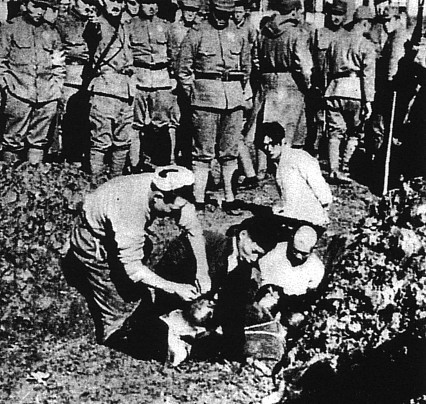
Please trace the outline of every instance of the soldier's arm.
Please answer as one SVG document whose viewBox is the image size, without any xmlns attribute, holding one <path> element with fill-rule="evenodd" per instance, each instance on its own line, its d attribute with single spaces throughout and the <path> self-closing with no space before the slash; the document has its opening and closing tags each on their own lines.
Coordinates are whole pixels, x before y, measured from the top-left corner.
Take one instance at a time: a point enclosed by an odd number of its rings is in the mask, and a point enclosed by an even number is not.
<svg viewBox="0 0 426 404">
<path fill-rule="evenodd" d="M 375 81 L 376 59 L 376 53 L 373 44 L 369 41 L 365 39 L 363 50 L 362 49 L 363 59 L 361 73 L 361 89 L 364 102 L 369 103 L 373 102 L 375 93 Z"/>
<path fill-rule="evenodd" d="M 195 58 L 200 37 L 200 34 L 198 30 L 193 28 L 188 32 L 183 41 L 181 45 L 180 51 L 178 56 L 177 69 L 177 77 L 188 98 L 191 96 L 194 79 L 194 71 L 193 66 Z"/>
<path fill-rule="evenodd" d="M 53 42 L 52 65 L 52 70 L 53 74 L 59 78 L 60 80 L 64 80 L 66 75 L 65 56 L 63 46 L 60 35 L 56 28 L 52 30 Z"/>
<path fill-rule="evenodd" d="M 6 88 L 5 76 L 8 69 L 8 65 L 10 46 L 10 35 L 7 28 L 10 25 L 6 23 L 0 27 L 0 88 Z"/>
<path fill-rule="evenodd" d="M 167 53 L 169 65 L 169 70 L 171 78 L 175 78 L 177 66 L 177 58 L 179 53 L 180 45 L 177 38 L 173 25 L 169 23 L 169 28 L 167 32 Z"/>
<path fill-rule="evenodd" d="M 405 49 L 404 44 L 408 38 L 404 35 L 396 35 L 394 42 L 393 40 L 391 51 L 389 63 L 388 78 L 387 76 L 388 81 L 392 81 L 398 70 L 398 64 L 400 60 L 405 54 Z"/>
<path fill-rule="evenodd" d="M 242 46 L 241 59 L 240 61 L 241 69 L 244 73 L 243 87 L 246 87 L 245 86 L 249 79 L 251 71 L 252 64 L 252 60 L 251 56 L 252 46 L 248 39 L 249 38 L 243 38 L 242 42 L 243 42 Z"/>
<path fill-rule="evenodd" d="M 306 89 L 309 89 L 311 85 L 311 78 L 313 67 L 313 62 L 311 53 L 309 47 L 309 34 L 305 31 L 300 30 L 300 34 L 297 38 L 294 45 L 294 60 L 293 65 L 295 72 L 301 75 L 305 83 Z"/>
</svg>

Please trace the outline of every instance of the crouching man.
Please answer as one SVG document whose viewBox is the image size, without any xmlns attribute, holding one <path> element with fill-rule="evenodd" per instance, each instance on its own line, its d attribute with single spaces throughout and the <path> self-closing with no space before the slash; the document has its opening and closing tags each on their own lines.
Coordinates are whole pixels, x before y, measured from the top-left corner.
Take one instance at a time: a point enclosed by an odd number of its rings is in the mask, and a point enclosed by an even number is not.
<svg viewBox="0 0 426 404">
<path fill-rule="evenodd" d="M 197 320 L 194 325 L 201 325 L 212 330 L 220 326 L 224 335 L 217 340 L 215 344 L 209 345 L 211 341 L 204 340 L 197 344 L 197 355 L 208 355 L 207 351 L 214 355 L 220 352 L 228 359 L 241 359 L 244 336 L 244 319 L 245 307 L 250 300 L 253 287 L 253 277 L 258 271 L 258 260 L 276 246 L 280 225 L 271 217 L 251 217 L 230 228 L 226 234 L 208 231 L 204 232 L 206 243 L 206 253 L 209 266 L 209 273 L 212 283 L 211 291 L 204 298 L 211 302 L 215 294 L 214 304 L 202 304 L 203 321 Z M 173 241 L 156 267 L 157 274 L 170 281 L 188 283 L 194 276 L 196 268 L 194 254 L 187 239 L 180 237 Z M 188 334 L 188 327 L 195 323 L 190 321 L 187 313 L 194 310 L 194 306 L 188 307 L 180 300 L 164 291 L 159 291 L 156 295 L 156 308 L 163 321 L 167 322 L 169 329 L 169 335 L 175 340 L 170 343 L 176 346 L 183 345 L 179 339 L 187 337 L 175 338 L 181 331 Z M 194 311 L 200 314 L 200 309 Z M 182 315 L 186 320 L 182 322 Z"/>
<path fill-rule="evenodd" d="M 184 301 L 191 301 L 210 290 L 211 282 L 208 273 L 204 237 L 193 206 L 189 201 L 192 197 L 193 174 L 185 168 L 176 166 L 165 166 L 155 172 L 116 178 L 104 184 L 92 193 L 86 196 L 81 214 L 76 223 L 72 232 L 70 249 L 63 262 L 63 270 L 69 284 L 76 287 L 85 298 L 94 321 L 98 343 L 123 351 L 136 357 L 161 359 L 161 342 L 156 336 L 156 327 L 160 336 L 166 324 L 153 316 L 154 310 L 150 288 L 175 296 Z M 147 265 L 151 243 L 147 236 L 149 227 L 156 217 L 167 216 L 176 218 L 177 224 L 183 231 L 195 258 L 195 270 L 192 278 L 181 282 L 167 280 L 153 272 Z M 146 327 L 148 317 L 150 326 Z"/>
<path fill-rule="evenodd" d="M 255 305 L 261 315 L 260 320 L 267 321 L 274 317 L 280 311 L 281 322 L 290 330 L 298 325 L 304 318 L 304 312 L 308 310 L 316 295 L 325 274 L 325 268 L 323 263 L 313 250 L 317 242 L 317 233 L 312 227 L 304 225 L 298 228 L 290 241 L 277 244 L 276 248 L 263 258 L 259 263 L 260 271 L 260 290 L 262 290 L 261 298 L 256 301 Z"/>
</svg>

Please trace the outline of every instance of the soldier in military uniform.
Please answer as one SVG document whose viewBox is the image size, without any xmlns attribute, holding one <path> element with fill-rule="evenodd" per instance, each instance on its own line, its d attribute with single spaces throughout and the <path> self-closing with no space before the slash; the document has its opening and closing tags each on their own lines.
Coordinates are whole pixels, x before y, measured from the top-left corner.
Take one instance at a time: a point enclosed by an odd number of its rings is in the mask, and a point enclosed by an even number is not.
<svg viewBox="0 0 426 404">
<path fill-rule="evenodd" d="M 300 15 L 303 6 L 299 0 L 281 0 L 276 6 L 278 13 L 272 16 L 261 31 L 259 43 L 259 55 L 260 71 L 262 76 L 263 118 L 263 123 L 278 122 L 286 131 L 285 142 L 294 147 L 303 147 L 305 140 L 306 132 L 305 95 L 310 87 L 310 83 L 313 64 L 308 42 L 309 37 L 307 32 L 299 27 Z"/>
<path fill-rule="evenodd" d="M 374 110 L 371 121 L 372 121 L 373 139 L 372 138 L 373 153 L 377 152 L 382 146 L 386 131 L 389 127 L 392 107 L 393 92 L 396 88 L 394 79 L 398 71 L 399 62 L 405 53 L 405 44 L 409 37 L 408 33 L 401 19 L 397 8 L 393 7 L 385 7 L 379 18 L 388 37 L 384 44 L 380 57 L 377 62 L 376 71 L 376 84 L 377 90 L 374 105 Z M 401 122 L 399 115 L 406 113 L 405 108 L 399 108 L 396 110 L 398 117 L 395 122 Z"/>
<path fill-rule="evenodd" d="M 234 10 L 234 0 L 212 0 L 209 18 L 193 28 L 182 42 L 178 65 L 178 78 L 186 94 L 190 98 L 193 109 L 194 140 L 193 145 L 193 170 L 195 175 L 194 194 L 198 209 L 203 209 L 205 204 L 205 191 L 212 161 L 216 155 L 221 166 L 225 197 L 222 208 L 230 211 L 236 208 L 235 198 L 232 185 L 232 178 L 237 166 L 238 148 L 243 122 L 244 87 L 248 79 L 251 67 L 250 54 L 250 45 L 229 20 Z"/>
<path fill-rule="evenodd" d="M 179 110 L 180 120 L 179 127 L 177 128 L 176 151 L 176 156 L 179 164 L 189 168 L 191 167 L 192 134 L 193 130 L 192 127 L 190 101 L 181 86 L 178 86 L 176 90 L 177 94 L 177 102 Z M 183 40 L 189 31 L 198 21 L 198 14 L 201 4 L 200 0 L 180 0 L 179 5 L 181 12 L 181 17 L 173 23 L 171 29 L 174 46 L 172 59 L 175 63 Z"/>
<path fill-rule="evenodd" d="M 134 127 L 138 132 L 132 141 L 131 156 L 131 164 L 134 170 L 139 170 L 139 164 L 145 164 L 141 161 L 140 150 L 153 158 L 153 163 L 157 165 L 165 165 L 174 161 L 175 135 L 178 118 L 174 116 L 177 110 L 175 106 L 176 98 L 172 91 L 176 85 L 173 76 L 171 59 L 173 46 L 170 23 L 160 19 L 157 15 L 158 9 L 157 0 L 142 0 L 139 18 L 134 18 L 130 24 L 131 35 L 130 39 L 134 60 L 136 84 L 136 91 L 134 107 Z M 164 141 L 164 136 L 169 138 L 169 150 L 167 153 L 161 145 Z"/>
<path fill-rule="evenodd" d="M 86 91 L 81 92 L 83 67 L 87 63 L 89 58 L 87 45 L 83 37 L 83 34 L 89 15 L 93 13 L 94 5 L 87 3 L 87 0 L 73 0 L 72 4 L 68 13 L 60 14 L 56 23 L 57 28 L 60 34 L 64 48 L 66 65 L 66 77 L 63 90 L 60 110 L 62 152 L 64 159 L 70 162 L 81 163 L 83 153 L 88 151 L 89 146 L 89 133 L 88 122 L 89 106 Z"/>
<path fill-rule="evenodd" d="M 311 51 L 313 56 L 314 68 L 312 76 L 312 83 L 313 91 L 307 106 L 309 110 L 308 115 L 308 133 L 306 141 L 306 150 L 315 156 L 317 155 L 320 141 L 325 132 L 325 106 L 324 93 L 327 86 L 327 76 L 328 72 L 327 59 L 327 51 L 331 42 L 335 37 L 340 35 L 340 31 L 345 29 L 343 27 L 346 19 L 347 3 L 342 0 L 336 0 L 326 9 L 325 22 L 325 26 L 314 31 L 311 46 Z"/>
<path fill-rule="evenodd" d="M 338 36 L 331 42 L 328 53 L 329 77 L 330 81 L 325 93 L 327 105 L 327 116 L 329 140 L 329 151 L 330 173 L 331 178 L 338 181 L 347 182 L 351 181 L 347 174 L 349 170 L 349 163 L 352 156 L 357 147 L 363 120 L 368 119 L 372 109 L 371 104 L 374 98 L 375 88 L 375 52 L 374 45 L 363 36 L 370 29 L 373 16 L 369 8 L 361 5 L 354 13 L 353 22 L 353 27 L 350 32 L 341 29 Z M 340 165 L 340 150 L 342 141 L 345 141 L 341 167 Z"/>
<path fill-rule="evenodd" d="M 89 91 L 91 95 L 90 102 L 91 106 L 89 118 L 91 139 L 90 158 L 91 173 L 97 175 L 104 172 L 107 154 L 111 154 L 110 176 L 114 177 L 122 174 L 128 154 L 133 131 L 132 125 L 133 119 L 133 100 L 134 92 L 131 81 L 133 60 L 130 44 L 130 36 L 128 24 L 121 20 L 124 5 L 124 1 L 101 0 L 98 20 L 92 20 L 87 24 L 84 34 L 89 50 L 89 64 L 84 75 L 83 86 L 87 81 Z"/>
<path fill-rule="evenodd" d="M 28 161 L 32 164 L 39 164 L 43 159 L 45 150 L 48 144 L 49 129 L 56 114 L 58 102 L 61 95 L 62 87 L 65 74 L 65 62 L 62 52 L 62 44 L 58 32 L 50 25 L 44 21 L 44 15 L 48 7 L 54 6 L 51 0 L 29 0 L 25 3 L 23 14 L 15 18 L 0 28 L 0 85 L 6 94 L 4 112 L 5 128 L 2 141 L 3 151 L 3 160 L 12 165 L 22 158 L 22 152 L 26 151 Z"/>
</svg>

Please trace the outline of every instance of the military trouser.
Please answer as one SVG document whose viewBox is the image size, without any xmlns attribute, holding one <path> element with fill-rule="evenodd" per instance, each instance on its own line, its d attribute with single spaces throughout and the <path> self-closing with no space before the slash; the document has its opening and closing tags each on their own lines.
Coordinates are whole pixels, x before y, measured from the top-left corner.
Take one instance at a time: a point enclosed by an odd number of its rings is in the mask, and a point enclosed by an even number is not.
<svg viewBox="0 0 426 404">
<path fill-rule="evenodd" d="M 19 152 L 26 148 L 44 150 L 48 144 L 49 138 L 49 131 L 57 112 L 58 101 L 56 100 L 44 103 L 33 103 L 20 99 L 9 93 L 7 93 L 4 112 L 5 127 L 3 137 L 3 149 L 7 151 Z"/>
<path fill-rule="evenodd" d="M 346 142 L 345 149 L 342 160 L 342 167 L 343 171 L 347 171 L 350 160 L 357 146 L 360 135 L 362 105 L 361 100 L 341 98 L 329 98 L 327 101 L 327 117 L 329 141 L 329 153 L 330 169 L 331 173 L 339 172 L 340 166 L 339 160 L 340 156 L 340 148 L 342 139 Z"/>
<path fill-rule="evenodd" d="M 222 175 L 224 183 L 225 196 L 225 200 L 230 202 L 234 200 L 233 186 L 232 181 L 233 174 L 237 167 L 237 159 L 239 152 L 239 143 L 241 139 L 241 133 L 243 125 L 243 109 L 225 110 L 216 110 L 195 108 L 193 112 L 194 139 L 193 144 L 193 168 L 195 176 L 194 193 L 196 201 L 200 203 L 204 202 L 204 196 L 211 162 L 217 156 L 222 169 Z"/>
<path fill-rule="evenodd" d="M 112 176 L 120 175 L 124 169 L 130 145 L 130 143 L 134 130 L 132 126 L 133 120 L 133 109 L 131 100 L 126 100 L 111 96 L 93 95 L 91 99 L 90 122 L 91 145 L 90 154 L 90 162 L 92 173 L 97 174 L 101 173 L 104 168 L 104 159 L 107 152 L 112 151 L 112 162 L 111 171 Z"/>
<path fill-rule="evenodd" d="M 172 93 L 172 88 L 157 89 L 155 88 L 137 88 L 134 103 L 134 117 L 133 126 L 139 133 L 133 136 L 131 148 L 131 163 L 133 167 L 141 162 L 141 148 L 144 154 L 143 143 L 149 141 L 151 144 L 151 139 L 142 140 L 141 137 L 148 128 L 152 129 L 156 132 L 159 132 L 159 128 L 167 128 L 168 132 L 169 152 L 167 152 L 167 159 L 174 163 L 175 141 L 175 132 L 179 122 L 180 116 L 179 109 L 177 105 L 176 95 Z M 161 153 L 165 154 L 162 139 L 158 139 L 158 143 L 148 145 L 148 148 L 152 148 L 158 153 L 158 149 L 161 148 Z M 153 156 L 142 156 L 144 158 Z"/>
</svg>

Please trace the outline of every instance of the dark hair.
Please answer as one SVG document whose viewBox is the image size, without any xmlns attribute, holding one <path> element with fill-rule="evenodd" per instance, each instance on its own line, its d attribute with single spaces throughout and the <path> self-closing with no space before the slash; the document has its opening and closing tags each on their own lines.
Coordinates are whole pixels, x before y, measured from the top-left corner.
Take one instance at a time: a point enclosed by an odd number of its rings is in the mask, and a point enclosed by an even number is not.
<svg viewBox="0 0 426 404">
<path fill-rule="evenodd" d="M 192 203 L 194 202 L 193 190 L 193 186 L 192 185 L 190 186 L 186 186 L 170 191 L 160 191 L 163 195 L 163 199 L 165 203 L 173 203 L 177 197 L 181 197 L 187 200 Z M 152 187 L 155 189 L 155 185 Z"/>
<path fill-rule="evenodd" d="M 256 135 L 255 145 L 259 148 L 262 148 L 265 136 L 271 137 L 273 144 L 280 144 L 285 137 L 285 131 L 281 124 L 277 122 L 271 122 L 269 123 L 265 123 L 261 125 Z"/>
<path fill-rule="evenodd" d="M 230 228 L 227 234 L 238 235 L 241 231 L 246 230 L 251 239 L 263 249 L 267 252 L 273 249 L 277 244 L 280 227 L 280 225 L 276 219 L 271 215 L 269 216 L 253 216 L 245 220 L 239 224 Z"/>
</svg>

